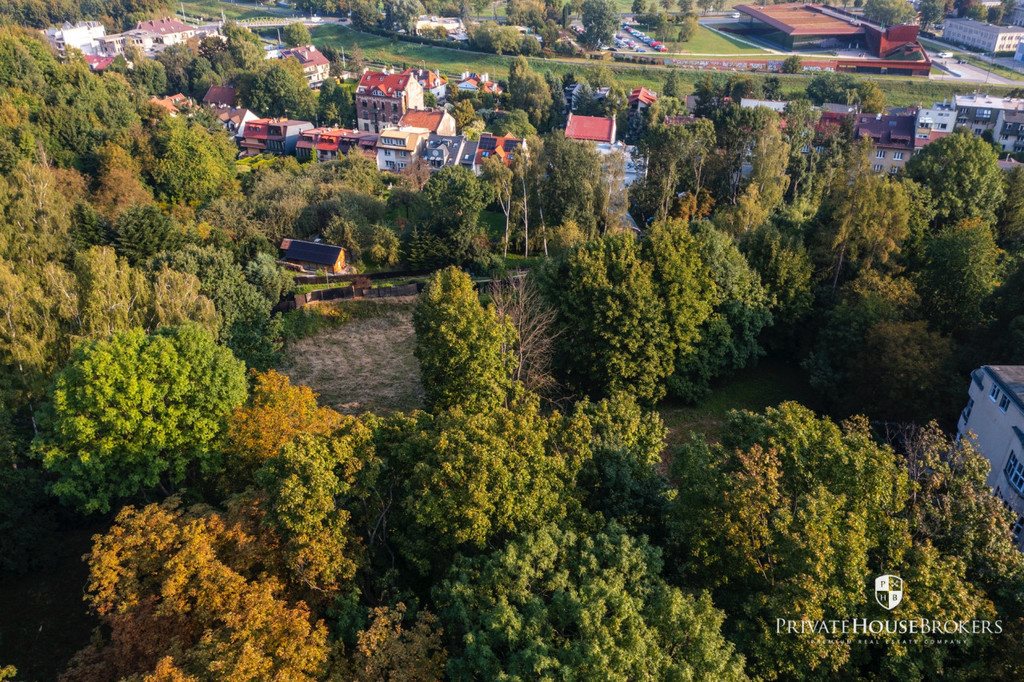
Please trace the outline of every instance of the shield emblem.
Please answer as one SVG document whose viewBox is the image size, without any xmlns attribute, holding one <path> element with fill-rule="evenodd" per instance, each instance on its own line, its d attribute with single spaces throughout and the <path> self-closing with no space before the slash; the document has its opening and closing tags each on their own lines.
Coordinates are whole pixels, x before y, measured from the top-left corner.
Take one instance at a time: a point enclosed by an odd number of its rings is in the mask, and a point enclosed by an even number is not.
<svg viewBox="0 0 1024 682">
<path fill-rule="evenodd" d="M 880 575 L 875 580 L 875 598 L 879 605 L 888 610 L 892 610 L 902 601 L 903 595 L 903 580 L 899 576 L 889 575 Z"/>
</svg>

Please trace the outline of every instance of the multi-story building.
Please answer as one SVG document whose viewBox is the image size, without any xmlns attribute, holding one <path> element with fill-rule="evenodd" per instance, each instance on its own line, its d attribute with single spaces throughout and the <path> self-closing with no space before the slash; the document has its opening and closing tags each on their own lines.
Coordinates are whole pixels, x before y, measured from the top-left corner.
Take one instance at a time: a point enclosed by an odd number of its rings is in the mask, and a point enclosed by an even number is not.
<svg viewBox="0 0 1024 682">
<path fill-rule="evenodd" d="M 477 143 L 468 139 L 461 135 L 444 135 L 430 134 L 421 155 L 430 167 L 431 172 L 436 172 L 448 166 L 461 165 L 473 171 L 477 148 Z"/>
<path fill-rule="evenodd" d="M 871 153 L 872 169 L 877 173 L 887 173 L 894 174 L 900 172 L 915 150 L 915 136 L 917 128 L 917 111 L 911 113 L 887 114 L 858 114 L 854 121 L 854 139 L 869 139 L 872 143 L 873 149 Z"/>
<path fill-rule="evenodd" d="M 371 152 L 376 158 L 376 144 L 378 140 L 378 134 L 343 128 L 327 127 L 307 129 L 301 133 L 295 149 L 297 158 L 302 161 L 313 160 L 320 162 L 333 161 L 353 150 L 361 152 Z"/>
<path fill-rule="evenodd" d="M 959 437 L 970 441 L 992 465 L 986 482 L 1014 515 L 1013 533 L 1018 546 L 1024 549 L 1024 463 L 1024 366 L 984 366 L 972 372 L 968 403 L 961 414 L 958 424 Z"/>
<path fill-rule="evenodd" d="M 473 169 L 475 173 L 480 173 L 486 160 L 493 157 L 499 158 L 506 165 L 510 167 L 517 154 L 527 151 L 527 145 L 525 140 L 506 135 L 502 136 L 496 136 L 490 133 L 482 133 L 477 142 L 477 149 Z"/>
<path fill-rule="evenodd" d="M 923 107 L 918 110 L 917 115 L 914 145 L 916 151 L 930 143 L 949 134 L 954 130 L 957 116 L 955 104 L 949 102 L 936 103 L 931 107 Z"/>
<path fill-rule="evenodd" d="M 1002 98 L 985 95 L 959 95 L 954 98 L 957 114 L 957 127 L 970 129 L 973 133 L 980 136 L 988 132 L 996 144 L 1000 145 L 1004 152 L 1017 152 L 1024 151 L 1024 138 L 1020 134 L 1022 118 L 1024 111 L 1024 98 Z"/>
<path fill-rule="evenodd" d="M 284 50 L 280 54 L 280 59 L 294 58 L 300 63 L 305 77 L 310 88 L 318 89 L 330 75 L 330 61 L 314 45 L 307 45 Z"/>
<path fill-rule="evenodd" d="M 377 169 L 395 172 L 401 171 L 417 159 L 425 145 L 430 133 L 427 129 L 419 128 L 395 128 L 382 130 L 377 141 Z"/>
<path fill-rule="evenodd" d="M 97 50 L 97 41 L 106 35 L 105 28 L 102 23 L 94 21 L 87 21 L 74 24 L 66 22 L 59 27 L 50 27 L 43 32 L 47 40 L 60 56 L 66 56 L 67 48 L 74 48 L 87 55 L 94 55 Z"/>
<path fill-rule="evenodd" d="M 253 156 L 265 153 L 269 153 L 277 155 L 290 155 L 294 152 L 301 133 L 314 127 L 311 122 L 305 121 L 282 119 L 264 119 L 250 120 L 246 125 L 240 145 L 244 156 Z"/>
<path fill-rule="evenodd" d="M 153 56 L 169 46 L 184 43 L 200 34 L 209 35 L 211 30 L 201 30 L 170 17 L 138 22 L 135 28 L 125 32 L 102 37 L 97 40 L 97 52 L 105 56 L 116 56 L 124 54 L 129 47 L 134 46 L 141 50 L 145 56 Z"/>
<path fill-rule="evenodd" d="M 355 99 L 358 128 L 365 132 L 381 132 L 386 129 L 397 127 L 402 117 L 409 109 L 424 109 L 423 88 L 410 71 L 399 73 L 367 71 L 361 76 L 356 89 Z"/>
<path fill-rule="evenodd" d="M 1024 27 L 1016 26 L 998 26 L 965 18 L 949 18 L 944 21 L 943 37 L 946 41 L 981 50 L 985 52 L 1006 53 L 1013 53 L 1024 38 Z"/>
</svg>

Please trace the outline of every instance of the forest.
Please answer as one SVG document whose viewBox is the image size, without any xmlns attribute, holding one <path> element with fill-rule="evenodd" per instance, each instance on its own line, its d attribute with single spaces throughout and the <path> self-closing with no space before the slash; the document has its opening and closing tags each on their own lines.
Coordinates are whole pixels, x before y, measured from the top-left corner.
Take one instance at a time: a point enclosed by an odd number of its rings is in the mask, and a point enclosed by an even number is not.
<svg viewBox="0 0 1024 682">
<path fill-rule="evenodd" d="M 771 96 L 772 81 L 709 75 L 698 82 L 693 120 L 676 126 L 685 94 L 670 73 L 657 104 L 631 117 L 612 73 L 589 72 L 580 111 L 615 117 L 646 160 L 646 174 L 623 192 L 623 160 L 563 136 L 564 82 L 515 61 L 503 97 L 467 97 L 451 104 L 460 129 L 523 135 L 529 152 L 473 172 L 415 164 L 393 176 L 356 152 L 328 164 L 265 156 L 240 159 L 229 135 L 208 112 L 168 116 L 149 97 L 179 91 L 198 97 L 214 82 L 236 82 L 243 103 L 267 115 L 305 115 L 321 123 L 351 124 L 351 94 L 339 85 L 312 92 L 289 62 L 265 61 L 251 32 L 229 24 L 224 44 L 190 44 L 100 75 L 75 56 L 59 61 L 36 31 L 0 25 L 0 564 L 4 575 L 47 574 L 51 550 L 71 528 L 98 528 L 86 555 L 87 583 L 73 586 L 98 626 L 63 668 L 63 680 L 466 680 L 1021 679 L 1024 674 L 1024 555 L 1014 548 L 1010 514 L 985 484 L 989 462 L 952 433 L 974 367 L 1024 362 L 1024 171 L 1003 171 L 991 141 L 960 131 L 930 144 L 893 177 L 872 172 L 869 148 L 843 124 L 820 126 L 814 103 L 852 101 L 879 112 L 885 100 L 872 82 L 824 73 L 783 114 L 736 105 L 743 96 Z M 280 239 L 318 237 L 343 246 L 362 273 L 409 267 L 432 271 L 414 306 L 415 351 L 424 393 L 420 409 L 347 414 L 319 403 L 316 393 L 278 371 L 296 324 L 295 311 L 281 312 L 296 283 L 277 262 Z M 657 408 L 667 401 L 696 404 L 767 357 L 800 373 L 815 391 L 817 411 L 795 402 L 729 415 L 720 435 L 696 431 L 671 448 Z M 998 636 L 961 636 L 942 646 L 883 632 L 868 645 L 822 633 L 777 634 L 776 619 L 886 618 L 870 587 L 880 573 L 898 573 L 908 586 L 899 617 L 935 621 L 1000 621 Z M 0 679 L 33 674 L 16 657 L 0 640 Z"/>
</svg>

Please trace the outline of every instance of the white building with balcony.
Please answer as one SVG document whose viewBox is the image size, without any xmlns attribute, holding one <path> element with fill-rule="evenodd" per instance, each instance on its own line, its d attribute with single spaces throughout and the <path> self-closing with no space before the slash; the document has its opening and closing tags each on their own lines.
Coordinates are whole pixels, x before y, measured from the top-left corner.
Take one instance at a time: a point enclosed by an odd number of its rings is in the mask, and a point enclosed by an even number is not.
<svg viewBox="0 0 1024 682">
<path fill-rule="evenodd" d="M 968 403 L 961 415 L 958 425 L 959 438 L 968 440 L 992 463 L 987 483 L 1014 515 L 1013 532 L 1018 546 L 1024 551 L 1024 365 L 1002 366 L 984 366 L 972 372 Z"/>
</svg>

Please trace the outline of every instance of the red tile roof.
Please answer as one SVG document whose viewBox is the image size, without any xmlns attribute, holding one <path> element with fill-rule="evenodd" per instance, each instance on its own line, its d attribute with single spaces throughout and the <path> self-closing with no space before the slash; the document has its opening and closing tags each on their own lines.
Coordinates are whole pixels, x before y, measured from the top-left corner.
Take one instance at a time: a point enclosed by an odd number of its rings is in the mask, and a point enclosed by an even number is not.
<svg viewBox="0 0 1024 682">
<path fill-rule="evenodd" d="M 614 143 L 615 121 L 611 118 L 575 115 L 570 112 L 564 135 L 569 139 Z"/>
<path fill-rule="evenodd" d="M 481 166 L 488 157 L 497 157 L 507 166 L 511 165 L 515 151 L 523 145 L 523 140 L 510 136 L 496 136 L 490 133 L 482 133 L 477 142 L 477 147 L 475 163 Z"/>
<path fill-rule="evenodd" d="M 115 61 L 116 57 L 103 57 L 92 55 L 84 55 L 84 59 L 91 71 L 98 72 L 102 72 L 107 68 Z"/>
<path fill-rule="evenodd" d="M 411 127 L 424 128 L 433 132 L 437 131 L 443 120 L 446 112 L 442 110 L 407 110 L 401 119 L 399 125 L 405 127 Z"/>
<path fill-rule="evenodd" d="M 645 87 L 638 87 L 631 92 L 628 98 L 628 102 L 632 104 L 638 101 L 643 104 L 649 105 L 656 101 L 658 97 L 657 94 Z"/>
<path fill-rule="evenodd" d="M 367 71 L 361 77 L 357 87 L 357 92 L 364 95 L 366 91 L 378 89 L 387 96 L 395 96 L 396 93 L 404 91 L 412 75 L 407 72 L 399 74 L 386 74 L 381 72 Z"/>
<path fill-rule="evenodd" d="M 214 85 L 209 88 L 202 101 L 206 105 L 222 107 L 232 107 L 235 105 L 236 95 L 235 88 L 228 86 Z"/>
</svg>

